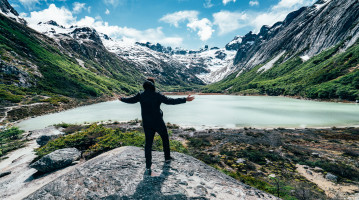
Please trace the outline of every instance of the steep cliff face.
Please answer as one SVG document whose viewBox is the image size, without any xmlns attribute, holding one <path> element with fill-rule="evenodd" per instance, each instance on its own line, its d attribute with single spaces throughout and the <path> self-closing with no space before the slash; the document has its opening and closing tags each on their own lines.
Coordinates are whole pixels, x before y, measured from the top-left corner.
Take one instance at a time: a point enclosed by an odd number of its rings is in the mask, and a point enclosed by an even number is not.
<svg viewBox="0 0 359 200">
<path fill-rule="evenodd" d="M 319 0 L 312 6 L 308 7 L 304 7 L 296 11 L 289 14 L 283 22 L 278 22 L 271 27 L 263 26 L 258 34 L 249 34 L 243 37 L 243 38 L 234 61 L 234 63 L 239 70 L 244 68 L 249 69 L 259 64 L 265 63 L 285 51 L 283 62 L 296 55 L 302 56 L 305 61 L 317 54 L 340 42 L 345 40 L 346 44 L 344 48 L 351 46 L 359 37 L 359 4 L 357 0 L 350 0 L 346 1 L 336 0 Z M 246 46 L 247 38 L 254 43 L 250 46 Z"/>
<path fill-rule="evenodd" d="M 0 13 L 4 14 L 5 15 L 11 19 L 20 23 L 26 25 L 26 21 L 23 18 L 19 17 L 19 15 L 17 11 L 11 6 L 7 0 L 0 0 Z"/>
<path fill-rule="evenodd" d="M 279 199 L 275 197 L 253 188 L 238 181 L 224 174 L 194 158 L 180 153 L 172 153 L 175 160 L 170 163 L 163 163 L 163 152 L 153 152 L 153 171 L 158 174 L 152 176 L 144 175 L 145 166 L 144 161 L 143 150 L 137 147 L 121 147 L 98 156 L 73 169 L 66 174 L 56 179 L 30 195 L 26 199 L 51 199 L 55 198 L 64 199 L 158 199 L 162 200 L 169 199 L 237 199 L 256 200 Z"/>
<path fill-rule="evenodd" d="M 16 16 L 19 16 L 18 12 L 11 6 L 7 0 L 0 0 L 0 8 L 1 12 L 5 13 L 3 14 L 8 14 L 10 13 Z"/>
</svg>

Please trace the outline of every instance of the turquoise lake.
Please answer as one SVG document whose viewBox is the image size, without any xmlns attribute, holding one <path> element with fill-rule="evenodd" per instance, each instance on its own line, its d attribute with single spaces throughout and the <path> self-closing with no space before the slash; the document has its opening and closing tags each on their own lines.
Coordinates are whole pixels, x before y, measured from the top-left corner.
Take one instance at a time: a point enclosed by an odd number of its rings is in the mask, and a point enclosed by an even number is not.
<svg viewBox="0 0 359 200">
<path fill-rule="evenodd" d="M 243 127 L 266 128 L 275 128 L 279 127 L 288 128 L 330 127 L 335 126 L 359 126 L 359 104 L 322 102 L 303 100 L 281 97 L 250 96 L 210 95 L 197 95 L 195 101 L 177 105 L 168 105 L 162 104 L 161 107 L 164 113 L 164 118 L 165 122 L 174 123 L 186 127 L 194 127 L 198 129 L 211 128 L 238 128 Z M 16 125 L 25 130 L 32 130 L 44 128 L 47 126 L 63 122 L 70 123 L 78 123 L 102 121 L 112 120 L 113 121 L 127 121 L 135 119 L 141 119 L 140 104 L 128 104 L 118 101 L 110 101 L 76 108 L 58 113 L 50 114 L 33 118 L 21 122 Z M 171 96 L 174 98 L 181 96 Z"/>
</svg>

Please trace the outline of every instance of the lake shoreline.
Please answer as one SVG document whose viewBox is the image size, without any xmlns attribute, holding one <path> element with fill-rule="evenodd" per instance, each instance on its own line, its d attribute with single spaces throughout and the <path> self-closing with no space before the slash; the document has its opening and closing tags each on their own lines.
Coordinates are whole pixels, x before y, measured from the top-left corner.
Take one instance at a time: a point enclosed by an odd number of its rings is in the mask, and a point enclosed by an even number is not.
<svg viewBox="0 0 359 200">
<path fill-rule="evenodd" d="M 354 101 L 351 101 L 339 99 L 315 99 L 307 98 L 300 96 L 293 96 L 283 95 L 273 96 L 267 95 L 253 94 L 255 95 L 247 94 L 245 95 L 237 93 L 231 93 L 233 94 L 227 93 L 211 93 L 193 92 L 162 92 L 163 94 L 168 95 L 220 95 L 239 96 L 256 96 L 275 97 L 282 97 L 295 99 L 311 101 L 322 102 L 327 102 L 342 103 L 355 104 L 359 104 Z"/>
<path fill-rule="evenodd" d="M 7 116 L 4 117 L 3 121 L 7 121 L 6 123 L 2 125 L 2 127 L 15 126 L 21 122 L 33 118 L 43 116 L 45 115 L 58 113 L 85 106 L 87 106 L 99 103 L 105 102 L 112 101 L 117 99 L 117 96 L 113 97 L 103 96 L 105 97 L 93 98 L 82 101 L 78 101 L 80 100 L 78 99 L 73 100 L 70 104 L 63 104 L 63 103 L 58 106 L 50 106 L 54 109 L 45 110 L 47 109 L 42 110 L 39 114 L 35 114 L 27 116 L 18 120 L 12 121 L 7 118 Z M 21 108 L 32 107 L 33 105 L 37 105 L 40 103 L 33 103 L 35 104 L 23 105 L 19 105 L 7 107 L 3 107 L 6 109 L 9 108 L 14 107 L 17 109 L 23 109 Z M 42 103 L 40 104 L 47 105 L 52 105 L 49 103 Z M 10 109 L 6 112 L 12 111 L 14 109 Z"/>
</svg>

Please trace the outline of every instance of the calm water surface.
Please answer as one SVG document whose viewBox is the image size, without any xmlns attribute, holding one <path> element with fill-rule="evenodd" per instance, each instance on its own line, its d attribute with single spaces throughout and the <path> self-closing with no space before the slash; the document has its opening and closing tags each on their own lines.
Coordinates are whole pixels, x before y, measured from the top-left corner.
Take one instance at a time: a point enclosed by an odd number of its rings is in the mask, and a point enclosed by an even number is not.
<svg viewBox="0 0 359 200">
<path fill-rule="evenodd" d="M 301 100 L 281 97 L 245 96 L 213 95 L 197 95 L 195 101 L 177 105 L 161 105 L 164 115 L 164 121 L 174 123 L 185 127 L 206 128 L 212 128 L 221 127 L 228 128 L 245 127 L 266 128 L 285 127 L 290 128 L 345 126 L 355 126 L 359 125 L 359 104 L 332 103 Z M 63 122 L 70 123 L 77 123 L 103 121 L 109 120 L 118 121 L 129 121 L 137 118 L 141 120 L 140 108 L 140 104 L 127 104 L 117 101 L 110 101 L 81 107 L 58 113 L 46 115 L 26 120 L 19 123 L 18 126 L 25 130 L 31 130 L 43 128 L 47 126 Z"/>
</svg>

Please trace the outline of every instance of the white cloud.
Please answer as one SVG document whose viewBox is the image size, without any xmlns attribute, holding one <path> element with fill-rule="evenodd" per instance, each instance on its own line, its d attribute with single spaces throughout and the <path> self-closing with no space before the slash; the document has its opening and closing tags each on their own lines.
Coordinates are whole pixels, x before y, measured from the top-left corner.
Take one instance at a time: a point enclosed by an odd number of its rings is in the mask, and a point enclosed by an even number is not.
<svg viewBox="0 0 359 200">
<path fill-rule="evenodd" d="M 110 11 L 107 9 L 106 8 L 105 14 L 108 15 L 110 14 Z"/>
<path fill-rule="evenodd" d="M 221 11 L 217 13 L 215 13 L 213 14 L 214 22 L 215 25 L 218 25 L 219 29 L 219 35 L 222 35 L 231 32 L 240 28 L 246 26 L 246 22 L 248 18 L 247 19 L 247 14 L 243 13 L 234 12 L 226 11 Z"/>
<path fill-rule="evenodd" d="M 17 4 L 12 4 L 10 5 L 14 8 L 18 8 L 20 6 Z"/>
<path fill-rule="evenodd" d="M 173 13 L 167 14 L 161 18 L 159 20 L 170 24 L 176 27 L 179 27 L 179 23 L 182 22 L 187 22 L 187 26 L 190 30 L 197 31 L 197 35 L 199 36 L 202 41 L 208 40 L 213 35 L 211 34 L 215 31 L 212 29 L 212 25 L 211 21 L 206 18 L 200 19 L 198 19 L 199 12 L 198 11 L 190 10 L 183 10 L 185 11 L 180 11 Z"/>
<path fill-rule="evenodd" d="M 113 7 L 117 7 L 119 5 L 124 5 L 126 2 L 126 0 L 103 0 L 106 5 L 112 5 Z"/>
<path fill-rule="evenodd" d="M 91 8 L 93 7 L 89 6 L 87 9 L 88 13 L 91 13 Z"/>
<path fill-rule="evenodd" d="M 302 5 L 306 3 L 307 2 L 311 2 L 315 3 L 314 2 L 313 0 L 310 1 L 306 0 L 280 0 L 280 2 L 272 8 L 274 9 L 289 8 L 293 7 L 297 5 Z"/>
<path fill-rule="evenodd" d="M 78 14 L 76 13 L 80 13 L 84 8 L 85 10 L 85 5 L 87 4 L 84 3 L 74 2 L 73 5 L 73 13 Z"/>
<path fill-rule="evenodd" d="M 72 25 L 83 26 L 95 28 L 98 32 L 106 34 L 113 38 L 120 39 L 125 39 L 142 42 L 151 42 L 155 43 L 157 42 L 165 45 L 178 46 L 182 45 L 183 39 L 180 37 L 170 37 L 166 36 L 162 30 L 162 27 L 153 28 L 144 30 L 138 30 L 133 28 L 116 26 L 109 25 L 108 22 L 103 21 L 100 16 L 95 17 L 95 18 L 87 16 L 79 20 L 75 17 L 73 15 L 69 10 L 64 7 L 59 8 L 54 4 L 50 4 L 49 8 L 45 9 L 41 11 L 35 11 L 30 13 L 30 17 L 23 13 L 20 14 L 28 23 L 30 27 L 36 29 L 39 22 L 46 22 L 50 20 L 56 21 L 57 23 L 66 27 L 70 27 Z"/>
<path fill-rule="evenodd" d="M 50 20 L 53 20 L 62 25 L 67 26 L 73 25 L 76 21 L 76 17 L 74 17 L 70 11 L 64 7 L 59 8 L 54 4 L 50 4 L 49 8 L 45 9 L 41 11 L 35 11 L 31 12 L 29 17 L 25 17 L 25 19 L 29 24 L 29 26 L 34 28 L 39 22 L 46 22 Z"/>
<path fill-rule="evenodd" d="M 211 1 L 212 0 L 205 0 L 205 3 L 202 5 L 206 8 L 210 8 L 214 6 Z"/>
<path fill-rule="evenodd" d="M 197 33 L 201 40 L 204 41 L 209 40 L 207 39 L 211 38 L 212 34 L 214 31 L 212 28 L 212 23 L 206 18 L 204 18 L 200 20 L 195 20 L 186 25 L 188 27 L 194 31 L 198 31 Z"/>
<path fill-rule="evenodd" d="M 190 21 L 196 20 L 198 17 L 199 12 L 198 11 L 190 10 L 186 10 L 182 11 L 179 11 L 174 13 L 168 14 L 167 14 L 159 20 L 170 24 L 176 26 L 174 27 L 178 27 L 180 22 L 183 22 L 187 20 Z"/>
<path fill-rule="evenodd" d="M 236 0 L 224 0 L 222 1 L 224 5 L 225 5 L 230 2 L 236 2 Z"/>
<path fill-rule="evenodd" d="M 39 4 L 39 0 L 19 0 L 20 3 L 25 7 L 30 10 L 35 8 L 36 4 Z"/>
<path fill-rule="evenodd" d="M 260 3 L 256 0 L 251 0 L 249 3 L 250 6 L 258 6 L 259 4 Z"/>
<path fill-rule="evenodd" d="M 126 27 L 112 26 L 105 22 L 100 19 L 97 19 L 87 16 L 77 22 L 76 25 L 81 26 L 87 26 L 95 28 L 99 32 L 106 34 L 113 38 L 121 39 L 126 38 L 126 40 L 129 40 L 143 42 L 147 42 L 160 43 L 165 45 L 169 45 L 178 46 L 182 44 L 183 39 L 179 37 L 167 37 L 163 32 L 161 27 L 154 28 L 143 30 L 139 30 L 132 28 Z"/>
<path fill-rule="evenodd" d="M 303 6 L 308 6 L 314 4 L 316 0 L 280 0 L 278 4 L 271 7 L 269 11 L 268 12 L 258 13 L 256 14 L 255 18 L 251 21 L 251 25 L 255 27 L 255 31 L 259 31 L 262 25 L 268 25 L 270 26 L 279 21 L 283 21 L 287 15 L 291 12 L 296 10 Z"/>
<path fill-rule="evenodd" d="M 303 6 L 308 6 L 313 4 L 316 0 L 280 0 L 277 4 L 271 7 L 265 12 L 259 12 L 251 11 L 239 12 L 221 11 L 213 14 L 214 21 L 213 24 L 218 26 L 219 31 L 219 35 L 223 35 L 236 30 L 243 27 L 253 27 L 253 32 L 258 32 L 263 25 L 268 25 L 270 26 L 279 21 L 283 21 L 288 14 L 293 11 L 298 9 Z M 253 0 L 254 2 L 258 0 Z M 256 3 L 251 3 L 254 5 Z"/>
</svg>

